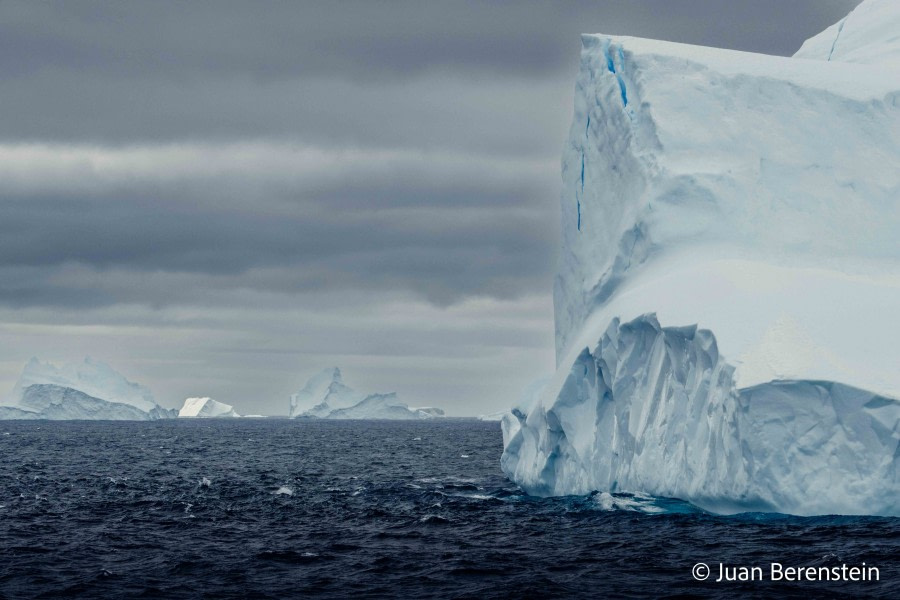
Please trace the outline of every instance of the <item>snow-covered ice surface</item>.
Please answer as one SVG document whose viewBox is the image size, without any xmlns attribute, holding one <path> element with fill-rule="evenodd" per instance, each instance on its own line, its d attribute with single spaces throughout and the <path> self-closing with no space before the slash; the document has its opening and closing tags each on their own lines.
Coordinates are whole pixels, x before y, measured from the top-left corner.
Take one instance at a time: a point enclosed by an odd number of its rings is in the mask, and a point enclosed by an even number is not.
<svg viewBox="0 0 900 600">
<path fill-rule="evenodd" d="M 861 4 L 845 18 L 805 42 L 794 57 L 820 60 L 859 63 L 880 64 L 900 61 L 900 29 L 898 23 L 896 0 L 868 0 Z"/>
<path fill-rule="evenodd" d="M 191 397 L 186 398 L 181 409 L 179 410 L 178 417 L 183 418 L 189 417 L 196 418 L 241 417 L 231 405 L 220 402 L 208 397 Z"/>
<path fill-rule="evenodd" d="M 378 393 L 367 395 L 356 391 L 344 384 L 340 368 L 334 367 L 324 370 L 312 377 L 298 393 L 292 395 L 290 401 L 290 417 L 313 417 L 331 419 L 427 419 L 441 417 L 445 414 L 442 409 L 431 407 L 412 408 L 400 401 L 395 393 L 382 394 Z"/>
<path fill-rule="evenodd" d="M 88 358 L 81 363 L 66 364 L 60 367 L 32 358 L 26 365 L 13 390 L 0 408 L 0 419 L 56 419 L 150 420 L 175 417 L 174 411 L 163 408 L 156 404 L 149 389 L 128 380 L 104 363 Z"/>
<path fill-rule="evenodd" d="M 557 372 L 542 394 L 504 420 L 504 471 L 530 493 L 542 495 L 626 491 L 678 497 L 715 511 L 765 510 L 803 514 L 900 514 L 900 317 L 900 74 L 900 2 L 867 0 L 840 23 L 806 42 L 796 57 L 785 58 L 625 37 L 585 35 L 576 91 L 574 119 L 563 157 L 562 248 L 555 288 Z"/>
</svg>

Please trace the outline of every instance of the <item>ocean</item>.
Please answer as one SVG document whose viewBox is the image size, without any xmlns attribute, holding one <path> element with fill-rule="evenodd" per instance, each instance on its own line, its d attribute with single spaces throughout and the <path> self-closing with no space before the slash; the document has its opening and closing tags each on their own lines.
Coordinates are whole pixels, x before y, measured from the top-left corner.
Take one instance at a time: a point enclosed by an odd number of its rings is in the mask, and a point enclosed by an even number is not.
<svg viewBox="0 0 900 600">
<path fill-rule="evenodd" d="M 499 423 L 462 420 L 392 422 L 237 419 L 140 422 L 64 422 L 4 421 L 0 425 L 0 598 L 502 598 L 689 597 L 731 598 L 741 595 L 807 598 L 838 596 L 900 598 L 900 518 L 826 516 L 811 518 L 754 514 L 716 517 L 679 500 L 617 494 L 545 499 L 526 496 L 500 472 L 501 437 Z M 843 565 L 876 567 L 879 578 L 865 581 L 771 581 L 771 563 L 829 573 Z M 763 580 L 716 582 L 719 568 L 759 567 Z M 709 580 L 695 580 L 699 563 L 709 566 Z"/>
</svg>

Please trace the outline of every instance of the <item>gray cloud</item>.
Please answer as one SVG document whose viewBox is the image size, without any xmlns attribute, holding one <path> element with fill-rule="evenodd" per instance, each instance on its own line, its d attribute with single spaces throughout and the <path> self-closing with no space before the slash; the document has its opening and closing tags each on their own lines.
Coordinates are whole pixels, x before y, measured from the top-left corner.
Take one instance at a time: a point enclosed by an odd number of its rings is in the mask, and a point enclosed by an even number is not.
<svg viewBox="0 0 900 600">
<path fill-rule="evenodd" d="M 0 255 L 11 270 L 0 281 L 0 299 L 19 305 L 38 303 L 84 305 L 92 288 L 96 305 L 124 302 L 164 303 L 185 301 L 182 289 L 157 280 L 146 290 L 146 271 L 212 276 L 194 281 L 218 289 L 249 287 L 286 293 L 328 287 L 352 290 L 407 289 L 442 304 L 474 294 L 509 298 L 538 288 L 552 266 L 555 209 L 546 199 L 554 194 L 554 163 L 447 154 L 426 155 L 393 151 L 339 152 L 256 144 L 212 149 L 206 146 L 155 147 L 111 150 L 82 147 L 0 147 L 4 161 L 0 191 L 6 198 Z M 110 270 L 135 271 L 135 281 L 111 286 L 98 274 Z M 75 269 L 82 276 L 64 277 Z"/>
<path fill-rule="evenodd" d="M 273 2 L 160 2 L 123 5 L 117 2 L 4 2 L 2 7 L 3 73 L 18 76 L 52 65 L 81 72 L 131 77 L 137 73 L 172 80 L 199 75 L 205 78 L 240 76 L 257 81 L 338 75 L 377 81 L 391 75 L 411 76 L 436 68 L 542 74 L 570 66 L 580 32 L 618 33 L 778 54 L 791 54 L 799 42 L 829 25 L 859 2 L 852 0 L 759 0 L 739 3 L 719 0 L 632 0 L 628 2 L 566 1 L 550 3 L 528 0 L 514 3 L 415 1 L 375 2 L 359 1 L 279 3 Z"/>
</svg>

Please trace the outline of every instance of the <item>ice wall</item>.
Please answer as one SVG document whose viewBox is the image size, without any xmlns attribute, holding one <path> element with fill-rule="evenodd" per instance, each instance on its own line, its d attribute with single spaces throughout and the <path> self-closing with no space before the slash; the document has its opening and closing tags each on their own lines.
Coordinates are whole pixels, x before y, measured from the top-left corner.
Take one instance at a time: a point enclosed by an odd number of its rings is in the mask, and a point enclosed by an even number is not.
<svg viewBox="0 0 900 600">
<path fill-rule="evenodd" d="M 796 514 L 900 514 L 900 461 L 897 456 L 900 402 L 841 384 L 821 381 L 777 381 L 737 390 L 733 380 L 734 369 L 718 352 L 715 336 L 707 330 L 690 327 L 661 327 L 655 315 L 645 315 L 624 324 L 614 319 L 595 347 L 585 350 L 555 384 L 559 390 L 551 402 L 538 402 L 526 412 L 519 408 L 503 420 L 505 451 L 500 464 L 506 473 L 532 495 L 588 494 L 592 490 L 642 492 L 685 499 L 714 512 L 775 511 Z"/>
</svg>

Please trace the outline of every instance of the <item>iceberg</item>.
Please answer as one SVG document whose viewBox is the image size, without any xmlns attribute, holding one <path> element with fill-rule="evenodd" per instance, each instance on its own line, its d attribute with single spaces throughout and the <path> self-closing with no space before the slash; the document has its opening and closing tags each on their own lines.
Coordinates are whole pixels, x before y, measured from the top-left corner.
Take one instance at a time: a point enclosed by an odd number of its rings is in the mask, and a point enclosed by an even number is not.
<svg viewBox="0 0 900 600">
<path fill-rule="evenodd" d="M 305 416 L 325 417 L 333 411 L 353 407 L 364 400 L 365 395 L 354 391 L 343 383 L 342 375 L 340 369 L 336 367 L 331 367 L 323 370 L 309 379 L 305 386 L 300 391 L 290 396 L 290 417 Z"/>
<path fill-rule="evenodd" d="M 191 397 L 185 399 L 182 407 L 178 413 L 178 418 L 202 418 L 241 417 L 231 405 L 220 402 L 208 397 Z"/>
<path fill-rule="evenodd" d="M 175 411 L 163 408 L 156 404 L 149 389 L 128 380 L 104 363 L 86 357 L 82 363 L 67 364 L 60 367 L 32 358 L 26 365 L 11 394 L 0 408 L 0 419 L 103 420 L 152 420 L 175 417 Z"/>
<path fill-rule="evenodd" d="M 574 118 L 562 161 L 562 247 L 554 290 L 557 372 L 542 392 L 504 417 L 503 471 L 530 494 L 541 495 L 630 492 L 677 497 L 714 512 L 769 511 L 797 514 L 900 514 L 900 320 L 893 315 L 900 302 L 900 46 L 900 4 L 887 0 L 866 0 L 839 23 L 807 41 L 794 57 L 779 57 L 619 36 L 585 35 L 576 89 Z"/>
<path fill-rule="evenodd" d="M 396 393 L 378 394 L 362 394 L 345 385 L 339 368 L 333 367 L 324 370 L 312 377 L 301 390 L 290 397 L 290 417 L 337 419 L 430 419 L 445 416 L 442 409 L 431 407 L 412 408 L 399 400 Z"/>
<path fill-rule="evenodd" d="M 478 415 L 476 418 L 480 421 L 497 422 L 503 421 L 504 416 L 510 411 L 500 411 L 496 412 Z"/>
</svg>

